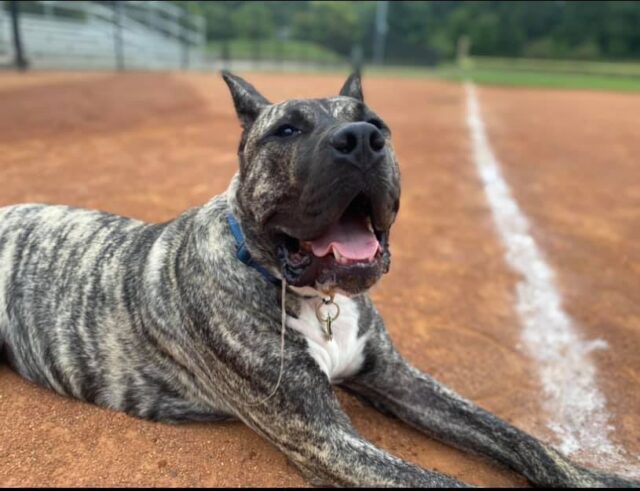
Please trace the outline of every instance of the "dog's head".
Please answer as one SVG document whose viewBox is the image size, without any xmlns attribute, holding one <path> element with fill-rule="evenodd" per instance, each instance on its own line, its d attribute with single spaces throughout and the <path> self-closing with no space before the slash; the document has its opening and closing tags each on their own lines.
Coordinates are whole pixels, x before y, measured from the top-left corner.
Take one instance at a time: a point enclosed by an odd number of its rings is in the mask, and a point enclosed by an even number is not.
<svg viewBox="0 0 640 491">
<path fill-rule="evenodd" d="M 359 75 L 348 77 L 338 96 L 329 98 L 293 100 L 272 104 L 251 85 L 237 76 L 224 72 L 223 77 L 230 89 L 243 132 L 239 149 L 240 167 L 235 197 L 237 211 L 250 249 L 257 261 L 278 272 L 293 286 L 310 286 L 325 293 L 340 291 L 353 295 L 366 291 L 389 269 L 390 257 L 388 242 L 390 228 L 398 212 L 400 191 L 399 170 L 391 144 L 389 129 L 382 119 L 365 105 Z"/>
</svg>

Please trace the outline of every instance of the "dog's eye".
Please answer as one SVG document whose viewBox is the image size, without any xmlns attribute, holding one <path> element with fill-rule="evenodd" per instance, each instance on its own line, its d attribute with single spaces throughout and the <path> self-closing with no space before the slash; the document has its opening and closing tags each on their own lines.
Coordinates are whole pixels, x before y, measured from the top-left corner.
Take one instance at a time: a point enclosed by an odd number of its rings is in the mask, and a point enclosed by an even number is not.
<svg viewBox="0 0 640 491">
<path fill-rule="evenodd" d="M 285 124 L 277 128 L 273 133 L 274 136 L 280 137 L 284 138 L 294 136 L 299 134 L 303 131 L 289 124 Z"/>
</svg>

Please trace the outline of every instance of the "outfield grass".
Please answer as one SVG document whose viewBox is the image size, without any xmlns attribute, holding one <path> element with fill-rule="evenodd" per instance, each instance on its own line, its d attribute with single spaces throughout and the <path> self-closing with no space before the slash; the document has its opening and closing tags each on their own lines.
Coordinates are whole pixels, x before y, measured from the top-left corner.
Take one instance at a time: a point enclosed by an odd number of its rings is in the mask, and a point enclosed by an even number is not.
<svg viewBox="0 0 640 491">
<path fill-rule="evenodd" d="M 606 75 L 581 74 L 528 71 L 520 71 L 504 68 L 483 68 L 461 69 L 449 68 L 437 70 L 437 75 L 448 79 L 461 81 L 466 80 L 473 80 L 476 84 L 511 86 L 523 86 L 580 89 L 587 89 L 621 91 L 640 91 L 640 78 Z"/>
<path fill-rule="evenodd" d="M 474 57 L 466 60 L 460 66 L 453 64 L 444 64 L 435 68 L 415 66 L 375 66 L 367 65 L 363 68 L 367 76 L 395 76 L 417 78 L 436 78 L 457 81 L 471 80 L 478 84 L 487 85 L 623 91 L 640 91 L 640 63 L 624 62 L 595 62 L 587 61 L 520 59 Z M 333 52 L 313 43 L 300 41 L 289 41 L 281 43 L 276 40 L 265 40 L 260 42 L 260 60 L 274 60 L 316 63 L 329 71 L 336 70 L 335 65 L 349 62 Z M 230 59 L 253 60 L 256 55 L 254 43 L 246 39 L 230 40 Z M 222 43 L 212 41 L 208 46 L 208 51 L 218 57 L 222 57 Z"/>
<path fill-rule="evenodd" d="M 483 60 L 474 59 L 472 63 L 465 63 L 462 68 L 455 65 L 442 65 L 437 68 L 409 67 L 372 67 L 367 69 L 367 74 L 374 76 L 400 76 L 424 78 L 438 78 L 457 81 L 471 80 L 480 85 L 518 86 L 621 91 L 640 91 L 640 64 L 628 64 L 577 62 L 527 63 L 522 60 L 502 60 L 492 59 L 488 64 Z"/>
<path fill-rule="evenodd" d="M 575 60 L 556 60 L 520 58 L 474 57 L 466 59 L 463 66 L 470 68 L 495 69 L 514 71 L 529 71 L 538 72 L 595 75 L 633 77 L 640 77 L 640 62 L 583 61 Z"/>
</svg>

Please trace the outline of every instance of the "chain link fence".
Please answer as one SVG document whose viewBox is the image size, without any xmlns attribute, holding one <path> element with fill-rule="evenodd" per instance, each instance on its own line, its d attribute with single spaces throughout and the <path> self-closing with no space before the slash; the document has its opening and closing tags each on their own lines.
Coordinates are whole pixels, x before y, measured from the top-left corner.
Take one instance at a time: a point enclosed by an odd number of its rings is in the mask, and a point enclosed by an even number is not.
<svg viewBox="0 0 640 491">
<path fill-rule="evenodd" d="M 105 2 L 40 0 L 36 1 L 0 1 L 0 64 L 7 66 L 16 65 L 23 68 L 51 69 L 152 69 L 201 68 L 205 67 L 206 26 L 204 17 L 190 13 L 182 7 L 167 2 L 153 1 L 125 1 Z"/>
</svg>

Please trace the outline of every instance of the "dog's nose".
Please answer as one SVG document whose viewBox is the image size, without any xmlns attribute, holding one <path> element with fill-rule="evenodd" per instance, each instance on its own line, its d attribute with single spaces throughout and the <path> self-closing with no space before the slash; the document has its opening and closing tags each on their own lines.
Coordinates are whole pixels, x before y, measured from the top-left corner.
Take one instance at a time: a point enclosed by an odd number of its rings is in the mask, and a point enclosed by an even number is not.
<svg viewBox="0 0 640 491">
<path fill-rule="evenodd" d="M 383 153 L 385 145 L 385 138 L 376 126 L 366 122 L 347 123 L 336 131 L 332 137 L 330 143 L 334 150 L 335 155 L 341 160 L 345 159 L 351 163 L 359 167 L 365 167 L 378 159 Z"/>
</svg>

